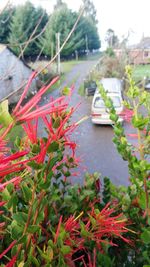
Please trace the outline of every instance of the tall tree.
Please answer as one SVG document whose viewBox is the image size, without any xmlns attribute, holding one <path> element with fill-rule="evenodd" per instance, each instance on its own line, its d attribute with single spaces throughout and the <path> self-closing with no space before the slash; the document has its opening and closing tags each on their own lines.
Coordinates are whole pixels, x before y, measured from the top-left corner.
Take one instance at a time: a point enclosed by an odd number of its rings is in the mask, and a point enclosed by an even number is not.
<svg viewBox="0 0 150 267">
<path fill-rule="evenodd" d="M 67 3 L 65 3 L 61 0 L 57 0 L 55 5 L 54 6 L 54 10 L 59 9 L 57 8 L 61 8 L 68 5 L 65 4 Z"/>
<path fill-rule="evenodd" d="M 112 48 L 118 45 L 119 41 L 118 36 L 117 38 L 117 34 L 116 36 L 114 30 L 110 29 L 108 29 L 106 33 L 105 39 L 106 43 L 107 41 L 108 47 L 112 47 Z"/>
<path fill-rule="evenodd" d="M 9 6 L 8 8 L 3 11 L 0 15 L 0 43 L 6 43 L 8 42 L 8 38 L 10 33 L 10 26 L 15 9 L 13 6 Z"/>
<path fill-rule="evenodd" d="M 34 36 L 38 34 L 42 29 L 46 23 L 48 19 L 47 13 L 41 8 L 35 8 L 32 3 L 28 1 L 23 5 L 17 7 L 13 17 L 12 22 L 10 26 L 10 34 L 9 38 L 10 46 L 17 55 L 19 55 L 24 47 L 24 46 L 21 45 L 22 43 L 27 42 L 34 30 L 39 20 L 41 20 L 39 25 L 35 33 L 34 32 Z M 38 53 L 39 49 L 38 44 L 37 46 L 36 42 L 31 42 L 27 47 L 24 52 L 24 55 L 28 56 L 29 55 L 35 55 Z"/>
<path fill-rule="evenodd" d="M 94 24 L 97 24 L 98 20 L 97 22 L 96 15 L 96 9 L 92 0 L 82 0 L 85 8 L 84 14 L 85 12 L 85 16 L 90 18 Z"/>
<path fill-rule="evenodd" d="M 62 6 L 61 8 L 57 9 L 55 9 L 50 19 L 49 24 L 41 41 L 41 45 L 44 46 L 44 53 L 52 56 L 52 49 L 54 54 L 56 51 L 56 33 L 59 32 L 60 34 L 60 44 L 62 44 L 72 28 L 78 16 L 77 12 L 73 12 L 66 6 Z M 70 57 L 74 55 L 75 55 L 76 51 L 83 54 L 86 50 L 88 46 L 89 51 L 90 50 L 94 49 L 98 49 L 100 46 L 99 36 L 98 35 L 96 26 L 93 23 L 90 18 L 86 17 L 81 17 L 81 18 L 76 29 L 72 35 L 70 39 L 65 46 L 61 54 L 62 57 Z"/>
</svg>

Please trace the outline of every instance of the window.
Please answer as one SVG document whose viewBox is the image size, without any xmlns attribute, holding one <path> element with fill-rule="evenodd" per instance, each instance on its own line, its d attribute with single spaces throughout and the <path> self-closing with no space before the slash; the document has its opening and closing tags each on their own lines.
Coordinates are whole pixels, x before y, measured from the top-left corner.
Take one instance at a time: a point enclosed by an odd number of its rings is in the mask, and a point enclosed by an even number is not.
<svg viewBox="0 0 150 267">
<path fill-rule="evenodd" d="M 96 97 L 94 104 L 94 107 L 97 108 L 105 108 L 105 106 L 104 102 L 101 97 Z M 121 102 L 119 97 L 114 96 L 110 96 L 110 97 L 113 102 L 114 107 L 117 108 L 121 107 Z"/>
<path fill-rule="evenodd" d="M 149 57 L 149 52 L 148 51 L 144 51 L 144 57 Z"/>
</svg>

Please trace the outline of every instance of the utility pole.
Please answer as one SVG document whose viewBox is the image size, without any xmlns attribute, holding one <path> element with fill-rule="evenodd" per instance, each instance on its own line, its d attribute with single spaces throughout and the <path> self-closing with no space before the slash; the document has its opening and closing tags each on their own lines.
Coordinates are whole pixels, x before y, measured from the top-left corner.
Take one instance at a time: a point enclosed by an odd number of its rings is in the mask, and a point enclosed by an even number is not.
<svg viewBox="0 0 150 267">
<path fill-rule="evenodd" d="M 86 34 L 85 38 L 86 48 L 86 53 L 88 56 L 89 51 L 88 44 L 88 38 Z"/>
<path fill-rule="evenodd" d="M 57 54 L 58 52 L 57 60 L 57 73 L 60 74 L 60 52 L 58 54 L 59 49 L 60 50 L 60 33 L 58 33 L 60 32 L 56 33 L 56 52 Z"/>
</svg>

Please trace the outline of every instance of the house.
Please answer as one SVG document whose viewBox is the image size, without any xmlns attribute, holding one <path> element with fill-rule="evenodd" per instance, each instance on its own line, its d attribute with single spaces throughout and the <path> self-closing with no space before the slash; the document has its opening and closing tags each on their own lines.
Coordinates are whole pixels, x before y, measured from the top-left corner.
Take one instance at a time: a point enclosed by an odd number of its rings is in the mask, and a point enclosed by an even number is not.
<svg viewBox="0 0 150 267">
<path fill-rule="evenodd" d="M 12 103 L 16 103 L 18 100 L 23 91 L 25 81 L 27 81 L 33 70 L 25 63 L 14 54 L 11 49 L 6 46 L 7 45 L 0 44 L 0 101 L 9 95 L 8 99 L 10 104 Z M 36 90 L 36 80 L 33 80 L 29 93 L 37 91 Z M 14 91 L 18 90 L 17 91 L 17 92 Z"/>
<path fill-rule="evenodd" d="M 127 52 L 129 64 L 149 64 L 150 62 L 150 37 L 143 37 L 139 43 L 135 45 L 128 47 L 128 49 L 126 49 L 126 54 Z M 117 57 L 120 58 L 121 58 L 123 53 L 123 49 L 119 48 L 121 49 L 115 49 L 114 51 Z"/>
</svg>

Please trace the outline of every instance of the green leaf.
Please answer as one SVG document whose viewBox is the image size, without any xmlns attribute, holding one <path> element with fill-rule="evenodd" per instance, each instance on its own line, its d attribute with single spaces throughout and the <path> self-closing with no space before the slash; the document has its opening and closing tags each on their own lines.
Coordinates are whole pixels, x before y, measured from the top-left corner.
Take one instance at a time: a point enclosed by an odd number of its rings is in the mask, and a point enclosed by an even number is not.
<svg viewBox="0 0 150 267">
<path fill-rule="evenodd" d="M 83 222 L 81 220 L 80 222 L 81 232 L 81 236 L 86 237 L 90 236 L 89 235 L 89 232 L 87 231 L 85 226 Z"/>
<path fill-rule="evenodd" d="M 123 133 L 123 129 L 119 127 L 114 126 L 116 127 L 114 127 L 114 132 L 117 136 L 121 136 Z"/>
<path fill-rule="evenodd" d="M 16 240 L 21 238 L 23 234 L 24 227 L 23 223 L 22 225 L 18 225 L 16 221 L 12 221 L 12 223 L 8 229 L 10 229 L 12 238 L 15 240 L 16 238 Z"/>
<path fill-rule="evenodd" d="M 39 232 L 37 231 L 41 228 L 37 225 L 32 225 L 27 228 L 28 233 L 32 233 Z"/>
<path fill-rule="evenodd" d="M 48 262 L 50 262 L 51 261 L 49 255 L 46 254 L 37 246 L 38 251 L 42 258 L 46 260 Z"/>
<path fill-rule="evenodd" d="M 110 114 L 110 119 L 115 122 L 117 122 L 118 118 L 119 118 L 117 114 Z"/>
<path fill-rule="evenodd" d="M 142 130 L 143 130 L 149 121 L 149 118 L 148 117 L 144 118 L 143 115 L 139 114 L 138 117 L 134 116 L 132 118 L 132 123 L 134 127 L 139 129 Z"/>
<path fill-rule="evenodd" d="M 22 212 L 18 212 L 14 214 L 12 215 L 14 216 L 12 216 L 15 221 L 16 219 L 17 224 L 20 225 L 24 225 L 26 223 L 28 216 L 26 213 Z"/>
<path fill-rule="evenodd" d="M 66 95 L 66 96 L 70 94 L 70 88 L 68 87 L 64 87 L 62 90 L 62 95 Z"/>
<path fill-rule="evenodd" d="M 44 219 L 44 208 L 38 215 L 36 222 L 38 224 L 40 224 Z"/>
<path fill-rule="evenodd" d="M 26 201 L 24 202 L 29 202 L 31 200 L 32 196 L 32 191 L 31 190 L 26 183 L 22 183 L 21 187 L 23 195 L 24 200 Z"/>
<path fill-rule="evenodd" d="M 7 184 L 7 189 L 11 195 L 11 193 L 12 193 L 14 189 L 14 185 L 12 183 L 8 185 Z"/>
<path fill-rule="evenodd" d="M 7 188 L 7 186 L 2 192 L 2 197 L 4 201 L 9 201 L 11 198 L 11 196 Z"/>
<path fill-rule="evenodd" d="M 30 264 L 34 264 L 32 266 L 40 267 L 40 263 L 39 263 L 38 259 L 37 259 L 30 253 L 29 253 L 27 262 L 25 263 L 24 267 L 28 267 L 32 265 Z"/>
<path fill-rule="evenodd" d="M 55 141 L 51 143 L 47 150 L 48 153 L 54 152 L 58 150 L 59 148 L 59 143 Z"/>
<path fill-rule="evenodd" d="M 40 148 L 39 145 L 35 144 L 32 146 L 32 153 L 39 153 L 40 152 Z"/>
<path fill-rule="evenodd" d="M 21 141 L 21 139 L 18 135 L 15 140 L 15 143 L 16 147 L 20 147 Z"/>
<path fill-rule="evenodd" d="M 143 240 L 145 244 L 150 244 L 150 227 L 149 230 L 145 229 L 144 230 L 144 231 L 141 235 L 141 239 Z"/>
<path fill-rule="evenodd" d="M 42 169 L 43 165 L 35 162 L 36 161 L 32 161 L 28 163 L 29 166 L 36 170 Z"/>
<path fill-rule="evenodd" d="M 11 198 L 8 202 L 7 205 L 7 207 L 9 210 L 12 206 L 13 208 L 13 213 L 16 209 L 16 207 L 18 202 L 18 198 L 16 194 L 13 194 Z"/>
<path fill-rule="evenodd" d="M 57 129 L 58 128 L 59 128 L 61 122 L 61 118 L 59 117 L 57 117 L 54 122 L 53 124 L 53 128 Z"/>
<path fill-rule="evenodd" d="M 145 210 L 146 206 L 146 197 L 144 192 L 142 192 L 139 198 L 139 204 L 141 208 Z"/>
<path fill-rule="evenodd" d="M 69 254 L 71 250 L 70 246 L 64 245 L 61 247 L 61 251 L 63 255 Z"/>
<path fill-rule="evenodd" d="M 0 104 L 0 124 L 2 124 L 2 125 L 7 127 L 8 126 L 13 122 L 13 119 L 10 114 L 8 110 L 8 100 L 6 100 L 1 103 Z"/>
</svg>

